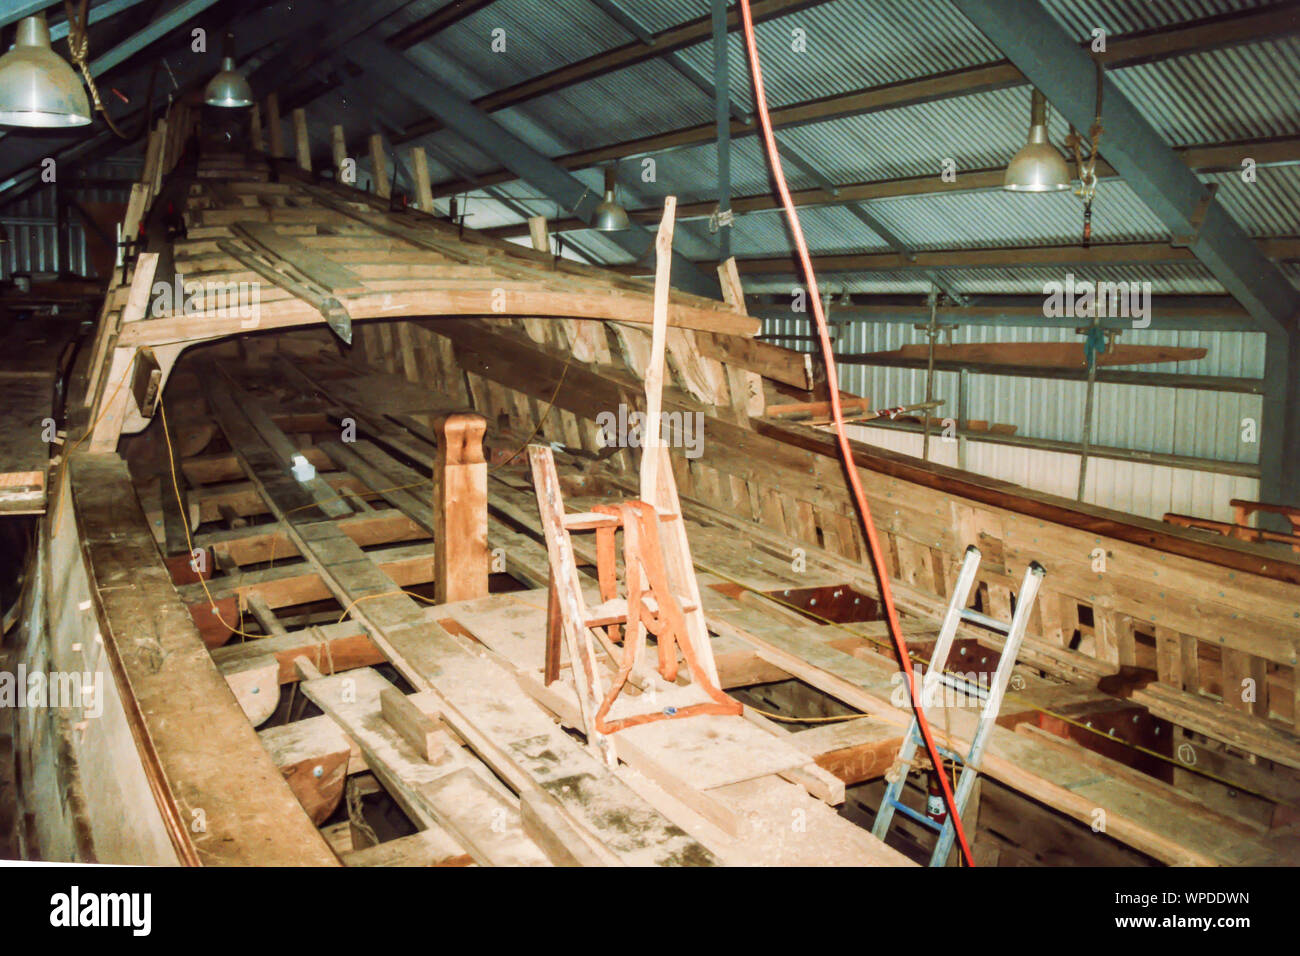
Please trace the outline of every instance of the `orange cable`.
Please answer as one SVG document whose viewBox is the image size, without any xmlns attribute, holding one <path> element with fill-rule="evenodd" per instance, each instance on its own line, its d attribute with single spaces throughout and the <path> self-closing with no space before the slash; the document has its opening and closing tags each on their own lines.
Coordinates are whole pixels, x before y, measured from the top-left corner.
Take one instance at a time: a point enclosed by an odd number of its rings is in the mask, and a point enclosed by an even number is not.
<svg viewBox="0 0 1300 956">
<path fill-rule="evenodd" d="M 894 602 L 888 573 L 871 514 L 854 461 L 845 428 L 836 367 L 827 324 L 810 255 L 784 174 L 767 105 L 749 0 L 738 0 L 753 79 L 755 102 L 768 157 L 807 281 L 827 376 L 833 420 L 840 454 L 865 532 L 894 643 L 911 692 L 911 700 L 929 757 L 936 768 L 943 766 L 924 712 L 915 675 Z M 937 774 L 960 847 L 968 866 L 975 866 L 957 809 L 954 794 L 941 768 Z"/>
</svg>

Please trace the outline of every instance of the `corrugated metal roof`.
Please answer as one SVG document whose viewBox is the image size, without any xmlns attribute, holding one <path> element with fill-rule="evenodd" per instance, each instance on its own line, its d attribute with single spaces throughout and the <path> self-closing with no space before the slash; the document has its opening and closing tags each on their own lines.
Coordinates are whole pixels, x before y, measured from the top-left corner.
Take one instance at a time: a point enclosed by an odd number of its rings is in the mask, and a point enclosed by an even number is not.
<svg viewBox="0 0 1300 956">
<path fill-rule="evenodd" d="M 1250 235 L 1257 237 L 1294 235 L 1300 226 L 1300 165 L 1292 166 L 1255 167 L 1253 183 L 1243 180 L 1241 172 L 1228 172 L 1206 176 L 1206 181 L 1219 184 L 1216 200 Z"/>
<path fill-rule="evenodd" d="M 649 60 L 529 102 L 521 108 L 541 122 L 563 132 L 564 152 L 572 152 L 712 121 L 713 101 L 663 60 Z M 500 119 L 504 113 L 493 114 Z"/>
<path fill-rule="evenodd" d="M 888 244 L 842 206 L 812 207 L 801 211 L 800 220 L 809 247 L 816 254 L 874 252 L 890 250 Z M 767 254 L 774 249 L 787 249 L 791 247 L 785 215 L 777 212 L 739 217 L 734 228 L 733 251 L 739 257 Z"/>
<path fill-rule="evenodd" d="M 474 96 L 504 88 L 628 42 L 627 33 L 593 5 L 585 2 L 537 3 L 532 0 L 497 0 L 412 49 L 432 51 L 470 71 L 471 76 L 482 81 L 482 88 L 468 94 Z M 408 22 L 413 19 L 409 13 L 390 18 L 390 22 Z"/>
<path fill-rule="evenodd" d="M 870 204 L 871 211 L 907 244 L 918 249 L 969 248 L 1077 243 L 1081 241 L 1085 205 L 1068 191 L 1049 194 L 1023 194 L 997 190 L 978 192 L 955 192 L 877 200 Z M 1123 181 L 1108 181 L 1099 184 L 1093 207 L 1093 241 L 1099 243 L 1166 239 L 1168 231 Z"/>
<path fill-rule="evenodd" d="M 1108 72 L 1117 87 L 1126 95 L 1170 144 L 1175 146 L 1292 135 L 1300 128 L 1300 38 L 1291 36 L 1184 56 Z"/>
<path fill-rule="evenodd" d="M 1042 0 L 1043 4 L 1066 29 L 1082 38 L 1087 38 L 1094 27 L 1102 27 L 1111 36 L 1171 26 L 1181 23 L 1270 5 L 1271 0 L 1161 0 L 1157 2 L 1134 3 L 1130 0 Z"/>
<path fill-rule="evenodd" d="M 865 6 L 856 0 L 832 0 L 758 25 L 771 101 L 775 106 L 998 60 L 1000 54 L 949 5 L 893 0 Z M 946 156 L 961 170 L 998 167 L 1023 143 L 1028 90 L 1019 86 L 779 131 L 779 137 L 808 159 L 825 180 L 851 182 L 935 175 Z M 1110 71 L 1113 77 L 1176 146 L 1300 132 L 1300 39 L 1279 39 Z M 565 89 L 496 116 L 509 128 L 552 156 L 710 121 L 708 97 L 664 62 L 652 61 Z M 632 41 L 624 30 L 600 14 L 581 13 L 571 28 L 566 5 L 538 12 L 522 0 L 503 0 L 446 32 L 432 44 L 483 76 L 485 86 L 506 86 L 557 64 Z M 989 191 L 877 201 L 871 210 L 905 242 L 919 249 L 1075 242 L 1081 230 L 1082 207 L 1072 195 L 1020 197 Z M 1115 36 L 1260 6 L 1236 0 L 1176 0 L 1156 5 L 1103 0 L 1054 0 L 1050 8 L 1069 29 L 1083 36 L 1094 24 Z M 716 194 L 716 154 L 712 143 L 656 155 L 657 181 L 639 184 L 635 160 L 624 164 L 623 177 L 652 203 L 672 192 L 683 202 L 707 200 Z M 1255 235 L 1286 234 L 1296 229 L 1297 174 L 1268 170 L 1269 184 L 1253 193 L 1225 186 L 1223 205 Z M 1103 183 L 1093 212 L 1095 241 L 1159 241 L 1167 232 L 1125 184 Z M 755 137 L 733 142 L 733 196 L 769 192 L 771 175 Z M 831 215 L 844 229 L 822 229 L 813 210 L 804 210 L 817 249 L 843 251 L 881 247 L 860 222 Z M 790 247 L 780 222 L 740 221 L 735 246 L 741 255 L 778 255 Z M 655 31 L 708 14 L 706 5 L 678 0 L 654 0 L 630 10 L 647 28 Z M 510 38 L 521 16 L 529 20 L 520 37 L 564 35 L 565 51 L 546 38 L 526 54 L 490 54 L 487 12 Z M 1158 275 L 1168 291 L 1217 291 L 1218 285 L 1196 266 Z M 749 105 L 748 68 L 737 33 L 730 35 L 733 94 Z M 992 291 L 990 282 L 1011 278 L 1005 292 L 1023 286 L 1017 270 L 985 270 L 966 276 L 973 288 Z M 713 71 L 710 41 L 684 49 L 680 55 L 707 76 Z M 910 289 L 925 285 L 908 275 L 871 278 L 872 288 Z M 813 186 L 818 179 L 789 162 L 785 169 L 795 189 Z M 795 52 L 790 41 L 793 28 L 806 30 L 807 52 Z M 1061 145 L 1067 125 L 1052 116 L 1052 140 Z"/>
<path fill-rule="evenodd" d="M 0 222 L 6 223 L 10 242 L 0 244 L 0 281 L 6 281 L 17 273 L 59 272 L 92 275 L 93 269 L 86 251 L 84 224 L 76 213 L 69 212 L 67 221 L 69 262 L 59 262 L 56 220 L 57 212 L 54 186 L 46 186 L 0 209 Z M 91 178 L 118 178 L 138 175 L 139 162 L 129 161 L 125 163 L 102 163 L 86 166 L 85 175 Z M 83 202 L 125 203 L 130 195 L 128 189 L 96 187 L 77 189 L 77 198 Z"/>
<path fill-rule="evenodd" d="M 996 49 L 964 20 L 948 0 L 875 0 L 868 6 L 854 0 L 835 0 L 755 25 L 769 107 L 773 108 L 1001 59 Z M 730 34 L 729 66 L 732 95 L 749 110 L 754 106 L 748 61 L 739 32 Z M 713 69 L 712 42 L 684 49 L 682 56 L 711 77 Z"/>
</svg>

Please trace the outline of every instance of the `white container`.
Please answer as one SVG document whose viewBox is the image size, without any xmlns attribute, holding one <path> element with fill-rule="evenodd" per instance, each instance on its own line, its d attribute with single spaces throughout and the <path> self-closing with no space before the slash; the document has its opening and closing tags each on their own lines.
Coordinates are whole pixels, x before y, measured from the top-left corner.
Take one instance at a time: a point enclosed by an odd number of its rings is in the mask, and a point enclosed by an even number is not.
<svg viewBox="0 0 1300 956">
<path fill-rule="evenodd" d="M 306 482 L 311 480 L 316 477 L 316 469 L 303 455 L 295 455 L 293 460 L 292 473 L 297 481 L 302 482 Z"/>
</svg>

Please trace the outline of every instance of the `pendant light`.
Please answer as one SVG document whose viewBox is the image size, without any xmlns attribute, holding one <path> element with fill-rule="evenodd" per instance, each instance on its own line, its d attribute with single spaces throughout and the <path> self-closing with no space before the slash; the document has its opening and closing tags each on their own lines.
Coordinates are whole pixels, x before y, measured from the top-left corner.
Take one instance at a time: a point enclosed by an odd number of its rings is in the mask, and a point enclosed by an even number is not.
<svg viewBox="0 0 1300 956">
<path fill-rule="evenodd" d="M 1071 180 L 1069 170 L 1063 155 L 1049 143 L 1048 139 L 1046 98 L 1039 90 L 1033 88 L 1031 102 L 1031 123 L 1027 143 L 1017 152 L 1008 165 L 1005 173 L 1003 187 L 1009 191 L 1026 192 L 1048 192 L 1069 189 Z"/>
<path fill-rule="evenodd" d="M 83 126 L 89 124 L 92 118 L 86 91 L 72 66 L 52 50 L 48 26 L 42 14 L 22 19 L 18 25 L 14 46 L 0 58 L 0 124 L 28 127 L 51 128 Z"/>
<path fill-rule="evenodd" d="M 238 71 L 234 57 L 234 36 L 228 33 L 225 38 L 221 69 L 209 82 L 205 90 L 205 104 L 212 106 L 226 108 L 250 107 L 254 101 L 251 87 L 243 75 Z"/>
<path fill-rule="evenodd" d="M 630 226 L 629 218 L 625 209 L 615 200 L 615 167 L 612 165 L 605 168 L 604 199 L 595 207 L 592 225 L 597 231 L 608 232 L 627 230 Z"/>
</svg>

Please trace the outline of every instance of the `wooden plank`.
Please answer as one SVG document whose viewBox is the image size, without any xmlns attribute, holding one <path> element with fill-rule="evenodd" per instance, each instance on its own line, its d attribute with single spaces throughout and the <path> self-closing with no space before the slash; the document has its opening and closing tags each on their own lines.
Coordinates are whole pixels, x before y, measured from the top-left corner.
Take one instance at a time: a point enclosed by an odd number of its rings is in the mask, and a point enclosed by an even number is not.
<svg viewBox="0 0 1300 956">
<path fill-rule="evenodd" d="M 615 858 L 631 864 L 706 865 L 718 862 L 711 852 L 677 828 L 561 731 L 498 664 L 470 650 L 438 625 L 424 621 L 423 612 L 378 571 L 355 544 L 331 524 L 294 517 L 285 527 L 301 554 L 314 562 L 333 593 L 371 631 L 374 641 L 415 688 L 436 693 L 444 722 L 517 792 L 535 790 L 546 794 Z M 247 467 L 278 518 L 285 520 L 285 510 L 304 497 L 295 485 L 266 484 L 258 467 Z M 244 464 L 270 453 L 256 433 L 233 443 Z M 338 557 L 326 564 L 316 553 L 328 544 Z"/>
<path fill-rule="evenodd" d="M 444 749 L 442 740 L 447 735 L 436 721 L 418 709 L 407 696 L 395 688 L 384 688 L 380 695 L 381 713 L 384 720 L 397 731 L 414 751 L 427 762 L 436 763 L 441 759 Z"/>
<path fill-rule="evenodd" d="M 896 724 L 868 717 L 821 725 L 792 735 L 791 742 L 814 760 L 817 765 L 829 771 L 849 786 L 884 776 L 897 756 L 902 743 L 902 733 Z"/>
<path fill-rule="evenodd" d="M 182 862 L 255 865 L 337 865 L 335 858 L 270 759 L 227 687 L 176 596 L 140 509 L 125 464 L 115 456 L 79 454 L 70 463 L 72 496 L 94 587 L 96 610 L 115 680 L 128 689 L 122 691 L 138 735 L 139 757 L 153 773 L 159 812 L 170 821 Z M 191 829 L 194 808 L 201 809 L 206 823 L 202 833 Z"/>
<path fill-rule="evenodd" d="M 1177 690 L 1162 684 L 1152 684 L 1132 692 L 1132 700 L 1146 707 L 1154 715 L 1211 738 L 1292 768 L 1300 769 L 1300 736 L 1277 723 L 1254 716 L 1231 699 L 1241 695 L 1241 684 L 1225 686 L 1225 701 L 1221 703 L 1197 694 Z M 1225 682 L 1233 679 L 1225 675 Z"/>
<path fill-rule="evenodd" d="M 342 854 L 341 859 L 346 867 L 456 867 L 473 865 L 473 857 L 465 853 L 458 843 L 441 827 L 433 826 L 410 835 Z"/>
<path fill-rule="evenodd" d="M 343 731 L 359 745 L 369 766 L 393 797 L 421 822 L 431 819 L 446 830 L 481 865 L 540 866 L 549 863 L 543 853 L 523 832 L 517 807 L 478 775 L 458 747 L 444 748 L 439 763 L 429 763 L 414 752 L 396 730 L 380 717 L 382 692 L 394 687 L 373 670 L 362 670 L 303 683 L 303 692 L 337 722 Z"/>
<path fill-rule="evenodd" d="M 1270 856 L 1258 840 L 1241 840 L 1230 821 L 1209 811 L 1191 819 L 1144 793 L 1137 795 L 1129 784 L 1111 779 L 1091 767 L 1082 768 L 1071 755 L 1047 748 L 999 726 L 990 735 L 982 772 L 1081 821 L 1092 823 L 1097 807 L 1106 811 L 1106 834 L 1168 863 L 1199 865 L 1234 864 Z M 732 609 L 709 614 L 711 627 L 753 644 L 768 659 L 847 704 L 904 729 L 909 716 L 889 703 L 894 686 L 888 665 L 875 666 L 819 644 L 782 625 L 774 625 L 750 609 Z M 943 708 L 943 716 L 930 716 L 939 742 L 959 751 L 968 748 L 975 715 L 959 708 Z M 1079 794 L 1086 787 L 1092 788 L 1086 798 Z"/>
<path fill-rule="evenodd" d="M 251 240 L 275 257 L 283 260 L 312 282 L 335 295 L 341 296 L 365 292 L 365 285 L 352 271 L 317 251 L 309 248 L 292 236 L 281 233 L 273 223 L 245 220 L 236 222 L 232 227 L 232 231 Z"/>
<path fill-rule="evenodd" d="M 763 377 L 806 391 L 813 390 L 814 382 L 810 353 L 797 352 L 748 337 L 710 333 L 696 335 L 696 341 L 700 354 L 756 373 Z"/>
<path fill-rule="evenodd" d="M 306 656 L 322 673 L 329 674 L 382 663 L 386 659 L 362 627 L 350 622 L 317 628 L 309 628 L 257 640 L 229 644 L 212 650 L 213 660 L 223 669 L 247 658 L 269 654 L 278 661 L 278 682 L 284 684 L 298 680 L 293 662 L 296 658 Z"/>
<path fill-rule="evenodd" d="M 127 386 L 134 363 L 135 348 L 121 346 L 119 332 L 119 344 L 113 349 L 111 363 L 95 408 L 90 445 L 90 450 L 96 452 L 115 450 L 126 417 L 129 394 Z M 157 253 L 139 253 L 121 317 L 121 324 L 124 329 L 138 324 L 146 317 L 159 257 Z"/>
</svg>

